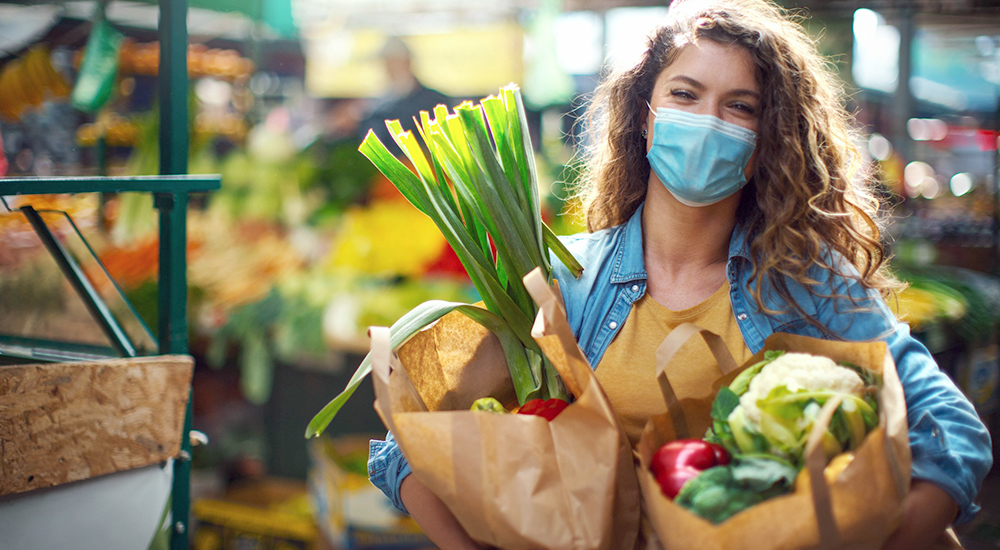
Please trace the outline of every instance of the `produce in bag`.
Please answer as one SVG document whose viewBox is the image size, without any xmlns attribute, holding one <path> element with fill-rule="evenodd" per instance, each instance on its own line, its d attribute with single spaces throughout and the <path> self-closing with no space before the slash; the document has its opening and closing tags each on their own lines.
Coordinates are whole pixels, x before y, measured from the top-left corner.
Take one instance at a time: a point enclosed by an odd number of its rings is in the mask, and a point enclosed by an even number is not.
<svg viewBox="0 0 1000 550">
<path fill-rule="evenodd" d="M 398 359 L 390 354 L 387 331 L 372 329 L 376 409 L 389 427 L 418 479 L 441 499 L 472 538 L 491 547 L 510 549 L 631 549 L 638 537 L 639 499 L 629 443 L 609 403 L 572 334 L 554 289 L 550 290 L 539 273 L 532 272 L 541 309 L 531 333 L 560 374 L 575 401 L 551 418 L 543 407 L 531 414 L 506 414 L 479 400 L 475 410 L 445 410 L 427 405 L 422 395 L 436 396 L 441 380 L 428 379 L 427 373 L 474 372 L 477 378 L 495 379 L 503 369 L 498 346 L 484 329 L 463 317 L 446 317 L 399 348 Z M 452 387 L 451 399 L 460 399 L 460 388 Z"/>
<path fill-rule="evenodd" d="M 687 482 L 693 479 L 707 469 L 717 466 L 724 466 L 730 462 L 730 457 L 724 448 L 716 444 L 697 439 L 684 439 L 669 442 L 660 447 L 653 456 L 651 461 L 650 470 L 656 478 L 664 495 L 671 499 L 675 498 Z"/>
<path fill-rule="evenodd" d="M 630 548 L 638 533 L 638 493 L 628 441 L 569 329 L 551 273 L 549 250 L 578 276 L 582 268 L 541 220 L 534 162 L 520 92 L 513 85 L 475 105 L 466 101 L 451 113 L 443 106 L 420 114 L 417 126 L 424 146 L 396 121 L 386 121 L 391 134 L 414 170 L 392 156 L 371 131 L 359 148 L 410 202 L 434 221 L 460 260 L 486 306 L 434 301 L 420 305 L 390 327 L 386 347 L 399 353 L 400 365 L 376 380 L 376 406 L 418 478 L 448 506 L 471 537 L 484 544 L 504 548 Z M 307 437 L 320 433 L 372 368 L 374 352 L 367 356 L 347 386 L 308 426 Z M 522 276 L 535 272 L 534 292 L 529 292 Z M 495 414 L 503 409 L 521 409 L 525 414 Z M 474 401 L 493 396 L 498 403 L 479 402 L 472 411 Z"/>
<path fill-rule="evenodd" d="M 538 398 L 569 398 L 557 372 L 529 334 L 537 309 L 521 279 L 537 266 L 547 281 L 551 282 L 550 250 L 578 277 L 583 268 L 541 219 L 535 163 L 519 88 L 513 84 L 501 89 L 499 95 L 487 97 L 477 106 L 465 101 L 450 113 L 444 105 L 436 106 L 433 119 L 427 111 L 420 112 L 417 127 L 424 145 L 409 131 L 404 131 L 398 120 L 385 121 L 387 128 L 413 169 L 392 155 L 370 130 L 359 148 L 412 205 L 432 219 L 459 258 L 484 303 L 486 309 L 458 302 L 428 301 L 410 311 L 390 327 L 393 350 L 423 328 L 455 310 L 489 329 L 500 341 L 519 405 Z M 366 357 L 344 390 L 316 415 L 307 428 L 307 438 L 320 434 L 370 371 L 370 357 Z"/>
<path fill-rule="evenodd" d="M 883 342 L 835 342 L 779 333 L 769 336 L 762 351 L 738 367 L 719 337 L 687 323 L 674 329 L 657 353 L 658 380 L 668 406 L 668 413 L 651 418 L 637 445 L 639 481 L 654 529 L 666 549 L 745 549 L 747 540 L 763 550 L 813 548 L 819 546 L 878 549 L 899 524 L 909 486 L 909 451 L 905 403 L 895 367 Z M 666 497 L 650 468 L 655 454 L 665 443 L 702 434 L 731 453 L 731 463 L 708 468 L 685 483 L 674 500 Z M 703 335 L 720 369 L 711 397 L 676 374 L 686 367 L 673 360 L 674 353 L 695 333 Z M 794 374 L 802 369 L 817 369 L 819 376 Z"/>
<path fill-rule="evenodd" d="M 878 424 L 877 403 L 874 397 L 881 382 L 879 375 L 850 364 L 839 365 L 827 357 L 777 350 L 765 352 L 763 360 L 743 370 L 729 386 L 720 389 L 713 404 L 712 413 L 713 423 L 708 439 L 720 443 L 732 454 L 765 453 L 788 460 L 795 466 L 801 466 L 806 441 L 823 405 L 838 395 L 842 401 L 822 439 L 823 450 L 829 460 L 842 452 L 857 448 L 867 433 Z"/>
<path fill-rule="evenodd" d="M 715 523 L 719 523 L 739 512 L 766 500 L 793 491 L 796 476 L 808 479 L 802 468 L 806 445 L 820 418 L 822 407 L 835 398 L 840 403 L 832 412 L 827 427 L 817 432 L 825 459 L 832 461 L 857 448 L 867 434 L 878 424 L 876 394 L 881 383 L 879 375 L 850 364 L 839 365 L 827 357 L 778 350 L 765 352 L 763 360 L 743 370 L 730 384 L 719 389 L 712 407 L 712 426 L 706 435 L 706 446 L 717 442 L 736 459 L 733 464 L 714 467 L 702 474 L 689 477 L 680 489 L 676 487 L 676 479 L 663 480 L 657 472 L 657 455 L 677 442 L 666 443 L 654 456 L 651 468 L 667 497 L 677 496 L 676 503 Z M 846 465 L 844 458 L 837 463 Z"/>
</svg>

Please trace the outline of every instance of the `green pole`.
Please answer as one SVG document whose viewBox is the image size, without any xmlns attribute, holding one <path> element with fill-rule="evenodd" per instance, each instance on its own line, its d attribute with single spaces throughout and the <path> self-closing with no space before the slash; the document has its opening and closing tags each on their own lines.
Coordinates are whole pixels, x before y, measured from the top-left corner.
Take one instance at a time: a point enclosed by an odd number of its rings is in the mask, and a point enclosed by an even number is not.
<svg viewBox="0 0 1000 550">
<path fill-rule="evenodd" d="M 160 173 L 165 175 L 185 174 L 187 170 L 189 133 L 187 105 L 188 87 L 187 56 L 187 0 L 159 0 L 159 34 L 161 50 L 158 85 L 160 112 L 159 138 L 160 152 Z M 186 316 L 187 308 L 186 259 L 186 223 L 187 193 L 176 192 L 155 194 L 155 204 L 160 213 L 159 274 L 159 347 L 162 354 L 186 354 L 188 350 Z M 190 493 L 191 447 L 189 434 L 191 427 L 192 405 L 189 396 L 181 438 L 181 455 L 175 460 L 171 505 L 173 527 L 171 531 L 171 550 L 185 550 L 188 546 L 188 522 L 190 511 Z"/>
</svg>

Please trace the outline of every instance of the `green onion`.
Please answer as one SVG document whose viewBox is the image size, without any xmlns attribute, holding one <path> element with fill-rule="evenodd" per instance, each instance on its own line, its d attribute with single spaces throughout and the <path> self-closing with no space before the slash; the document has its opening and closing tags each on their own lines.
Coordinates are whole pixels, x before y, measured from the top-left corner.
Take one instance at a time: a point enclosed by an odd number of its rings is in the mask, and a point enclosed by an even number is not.
<svg viewBox="0 0 1000 550">
<path fill-rule="evenodd" d="M 398 121 L 385 121 L 389 132 L 414 169 L 394 157 L 371 130 L 358 148 L 393 184 L 408 201 L 433 220 L 459 258 L 487 308 L 435 300 L 417 306 L 390 327 L 390 342 L 394 350 L 422 328 L 454 310 L 465 314 L 495 334 L 500 341 L 519 402 L 556 397 L 568 400 L 568 394 L 558 375 L 530 334 L 537 309 L 523 284 L 522 277 L 539 266 L 551 283 L 550 250 L 578 278 L 583 269 L 541 218 L 535 163 L 522 98 L 516 85 L 501 88 L 499 95 L 483 99 L 478 106 L 466 101 L 450 112 L 440 104 L 432 114 L 422 111 L 416 121 L 419 137 L 403 130 Z M 320 434 L 371 370 L 370 357 L 365 358 L 343 391 L 312 419 L 306 431 L 306 438 Z"/>
</svg>

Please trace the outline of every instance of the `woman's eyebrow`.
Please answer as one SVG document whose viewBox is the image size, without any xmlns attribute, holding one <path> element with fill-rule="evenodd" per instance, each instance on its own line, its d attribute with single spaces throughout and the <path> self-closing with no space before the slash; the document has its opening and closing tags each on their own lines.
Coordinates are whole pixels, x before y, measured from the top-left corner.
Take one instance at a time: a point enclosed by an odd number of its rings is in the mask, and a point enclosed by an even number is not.
<svg viewBox="0 0 1000 550">
<path fill-rule="evenodd" d="M 698 90 L 703 90 L 707 87 L 703 83 L 687 75 L 676 75 L 669 78 L 667 82 L 676 81 L 681 81 Z M 734 96 L 749 96 L 755 99 L 760 99 L 760 93 L 747 89 L 736 89 L 727 92 L 727 95 Z"/>
<path fill-rule="evenodd" d="M 697 80 L 691 77 L 684 75 L 676 75 L 667 80 L 672 81 L 678 80 L 686 83 L 694 88 L 703 89 L 705 88 L 704 84 Z"/>
<path fill-rule="evenodd" d="M 760 94 L 754 91 L 745 89 L 739 89 L 735 90 L 729 91 L 729 95 L 736 96 L 749 96 L 755 99 L 760 99 Z"/>
</svg>

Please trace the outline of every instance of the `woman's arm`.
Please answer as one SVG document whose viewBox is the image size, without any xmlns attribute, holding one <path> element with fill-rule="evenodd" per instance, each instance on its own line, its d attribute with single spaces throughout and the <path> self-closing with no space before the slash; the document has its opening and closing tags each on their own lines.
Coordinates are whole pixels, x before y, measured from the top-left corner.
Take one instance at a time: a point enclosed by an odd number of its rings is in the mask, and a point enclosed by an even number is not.
<svg viewBox="0 0 1000 550">
<path fill-rule="evenodd" d="M 953 521 L 958 513 L 958 505 L 946 492 L 931 482 L 919 480 L 915 480 L 908 495 L 902 524 L 884 545 L 882 550 L 918 550 L 931 548 L 938 538 Z"/>
<path fill-rule="evenodd" d="M 971 520 L 980 507 L 974 502 L 983 481 L 993 462 L 990 436 L 973 406 L 948 375 L 940 370 L 926 347 L 910 335 L 908 326 L 898 321 L 876 291 L 863 289 L 860 284 L 847 277 L 840 277 L 831 289 L 836 297 L 854 296 L 854 302 L 846 298 L 817 300 L 818 320 L 836 334 L 847 341 L 884 340 L 892 354 L 905 396 L 911 454 L 911 476 L 915 487 L 918 480 L 931 482 L 958 504 L 959 514 L 949 519 L 957 524 Z"/>
<path fill-rule="evenodd" d="M 452 550 L 480 550 L 484 548 L 471 539 L 445 504 L 421 482 L 412 474 L 403 479 L 400 489 L 400 497 L 407 510 L 434 544 L 441 548 Z"/>
</svg>

